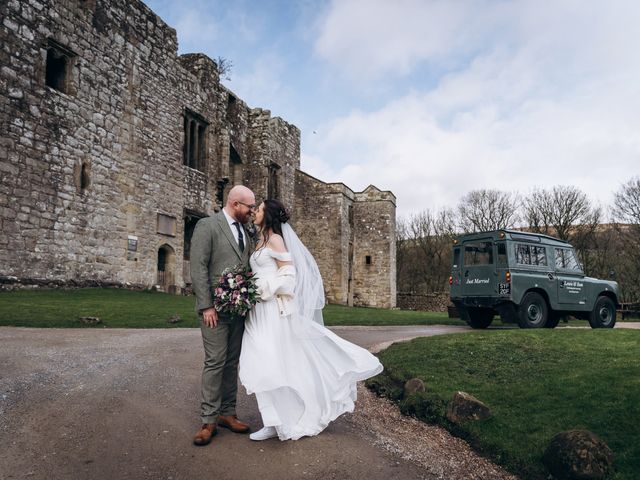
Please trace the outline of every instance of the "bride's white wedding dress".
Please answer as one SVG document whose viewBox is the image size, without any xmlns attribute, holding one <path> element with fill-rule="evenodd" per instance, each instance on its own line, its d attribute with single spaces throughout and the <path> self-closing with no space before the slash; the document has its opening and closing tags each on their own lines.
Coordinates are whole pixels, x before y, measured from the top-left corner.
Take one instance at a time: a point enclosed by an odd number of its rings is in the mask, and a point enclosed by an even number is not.
<svg viewBox="0 0 640 480">
<path fill-rule="evenodd" d="M 369 378 L 381 372 L 383 368 L 378 359 L 366 350 L 341 338 L 320 324 L 302 316 L 296 307 L 296 298 L 279 295 L 257 303 L 250 312 L 246 321 L 239 366 L 239 378 L 249 394 L 255 393 L 262 418 L 265 427 L 274 427 L 280 440 L 284 440 L 316 435 L 326 428 L 329 423 L 345 412 L 353 411 L 356 398 L 356 382 Z M 289 282 L 294 282 L 293 266 L 285 266 L 279 270 L 276 260 L 291 261 L 290 253 L 278 253 L 268 248 L 263 248 L 253 253 L 250 259 L 251 266 L 261 285 L 282 286 L 282 276 L 283 270 Z M 321 292 L 321 279 L 318 274 Z"/>
</svg>

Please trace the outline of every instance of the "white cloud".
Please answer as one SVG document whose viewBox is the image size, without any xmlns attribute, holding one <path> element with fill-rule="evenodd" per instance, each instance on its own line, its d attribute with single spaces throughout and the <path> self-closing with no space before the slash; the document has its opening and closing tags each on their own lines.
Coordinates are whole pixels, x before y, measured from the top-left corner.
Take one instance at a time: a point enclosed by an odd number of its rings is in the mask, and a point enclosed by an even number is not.
<svg viewBox="0 0 640 480">
<path fill-rule="evenodd" d="M 527 192 L 533 187 L 572 183 L 606 204 L 619 185 L 640 172 L 640 58 L 636 51 L 640 41 L 640 3 L 635 0 L 559 0 L 553 3 L 536 0 L 332 0 L 310 33 L 318 33 L 310 61 L 291 64 L 287 53 L 307 47 L 304 28 L 315 24 L 309 17 L 318 7 L 318 2 L 307 0 L 294 41 L 287 33 L 287 23 L 274 24 L 268 15 L 260 15 L 262 3 L 222 3 L 214 0 L 158 1 L 171 11 L 165 19 L 179 31 L 181 51 L 209 51 L 211 56 L 230 55 L 234 63 L 230 88 L 251 106 L 261 106 L 301 126 L 309 124 L 318 134 L 303 130 L 302 169 L 324 181 L 342 181 L 358 191 L 371 183 L 397 194 L 399 215 L 429 207 L 454 206 L 462 195 L 477 187 Z M 319 121 L 329 108 L 351 106 L 351 113 Z M 280 42 L 273 42 L 274 31 L 283 35 Z M 351 81 L 345 89 L 344 77 Z"/>
<path fill-rule="evenodd" d="M 348 69 L 370 61 L 370 71 L 381 73 L 447 54 L 461 54 L 466 48 L 450 41 L 452 33 L 461 28 L 461 19 L 478 16 L 471 29 L 474 37 L 486 40 L 464 67 L 441 77 L 433 89 L 416 89 L 372 112 L 353 111 L 350 115 L 329 121 L 309 147 L 314 156 L 332 159 L 333 171 L 326 179 L 341 180 L 358 190 L 372 183 L 396 193 L 400 215 L 427 207 L 454 206 L 463 194 L 478 187 L 527 192 L 535 186 L 548 187 L 559 184 L 572 184 L 584 190 L 593 199 L 608 204 L 613 190 L 640 171 L 640 62 L 635 51 L 640 41 L 640 30 L 635 27 L 640 17 L 640 5 L 634 2 L 588 3 L 568 1 L 554 3 L 553 8 L 541 7 L 539 2 L 400 2 L 404 7 L 411 3 L 413 15 L 424 16 L 428 10 L 455 4 L 454 11 L 429 20 L 429 24 L 443 23 L 429 46 L 411 47 L 410 36 L 417 44 L 426 38 L 412 22 L 399 36 L 382 30 L 382 11 L 392 20 L 396 17 L 390 3 L 372 4 L 373 28 L 364 30 L 358 21 L 350 33 L 339 34 L 339 27 L 348 11 L 361 11 L 362 1 L 336 1 L 325 22 L 327 26 L 318 43 L 320 51 Z M 395 60 L 386 53 L 386 43 L 400 49 Z M 337 56 L 342 41 L 345 55 Z M 463 4 L 468 11 L 456 10 Z"/>
<path fill-rule="evenodd" d="M 326 179 L 334 174 L 332 167 L 329 164 L 319 157 L 303 153 L 301 153 L 301 170 L 319 179 L 325 180 Z"/>
<path fill-rule="evenodd" d="M 359 77 L 375 77 L 386 73 L 407 74 L 420 60 L 444 60 L 450 52 L 460 50 L 467 51 L 473 49 L 472 40 L 476 22 L 473 5 L 485 3 L 470 0 L 452 2 L 413 0 L 399 0 L 392 2 L 384 0 L 334 0 L 320 24 L 320 33 L 315 46 L 316 53 L 348 74 Z"/>
<path fill-rule="evenodd" d="M 251 107 L 260 107 L 270 109 L 268 105 L 264 105 L 263 99 L 267 98 L 270 99 L 269 105 L 273 105 L 282 102 L 284 97 L 286 97 L 286 90 L 282 82 L 283 76 L 283 71 L 285 66 L 282 60 L 275 52 L 265 53 L 255 59 L 249 70 L 245 72 L 241 72 L 239 66 L 237 70 L 235 64 L 231 74 L 231 81 L 227 83 L 230 88 Z M 273 114 L 279 115 L 277 111 Z"/>
<path fill-rule="evenodd" d="M 175 10 L 175 24 L 173 26 L 179 33 L 179 48 L 181 53 L 198 53 L 203 51 L 207 46 L 215 43 L 221 33 L 220 27 L 217 25 L 215 17 L 207 13 L 208 10 L 202 11 L 198 8 L 185 8 L 180 10 Z"/>
</svg>

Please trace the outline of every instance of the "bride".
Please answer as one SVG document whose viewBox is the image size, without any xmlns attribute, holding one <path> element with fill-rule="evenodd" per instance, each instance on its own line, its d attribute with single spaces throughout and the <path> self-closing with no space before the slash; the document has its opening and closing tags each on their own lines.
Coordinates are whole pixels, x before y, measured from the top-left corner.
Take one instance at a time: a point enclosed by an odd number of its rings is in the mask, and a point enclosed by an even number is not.
<svg viewBox="0 0 640 480">
<path fill-rule="evenodd" d="M 250 259 L 251 266 L 256 276 L 261 299 L 250 312 L 246 321 L 239 364 L 239 378 L 249 394 L 255 393 L 264 428 L 250 435 L 251 440 L 264 440 L 277 436 L 281 440 L 317 435 L 341 414 L 353 411 L 356 398 L 356 383 L 380 373 L 383 368 L 378 359 L 366 350 L 339 337 L 322 325 L 322 310 L 324 303 L 324 291 L 322 281 L 316 262 L 287 222 L 289 215 L 278 200 L 265 200 L 257 209 L 254 221 L 260 232 L 258 244 Z"/>
</svg>

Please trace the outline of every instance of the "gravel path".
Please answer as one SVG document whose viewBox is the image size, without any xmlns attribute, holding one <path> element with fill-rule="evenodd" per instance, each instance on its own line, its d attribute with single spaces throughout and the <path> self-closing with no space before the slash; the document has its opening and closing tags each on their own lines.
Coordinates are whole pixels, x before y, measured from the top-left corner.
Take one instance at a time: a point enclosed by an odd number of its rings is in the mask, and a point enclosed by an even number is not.
<svg viewBox="0 0 640 480">
<path fill-rule="evenodd" d="M 461 440 L 453 437 L 443 430 L 400 415 L 396 407 L 361 387 L 355 412 L 341 417 L 319 436 L 292 442 L 251 442 L 247 437 L 223 430 L 208 447 L 192 447 L 192 437 L 199 426 L 198 419 L 200 368 L 203 356 L 200 334 L 197 329 L 128 330 L 124 329 L 39 329 L 0 327 L 0 479 L 191 479 L 195 478 L 280 480 L 285 479 L 493 479 L 514 478 L 476 454 Z M 336 334 L 375 351 L 391 342 L 422 336 L 468 331 L 465 327 L 334 327 Z M 255 399 L 247 396 L 241 387 L 238 408 L 241 417 L 256 429 L 261 426 Z M 619 324 L 633 329 L 640 325 L 636 324 Z"/>
</svg>

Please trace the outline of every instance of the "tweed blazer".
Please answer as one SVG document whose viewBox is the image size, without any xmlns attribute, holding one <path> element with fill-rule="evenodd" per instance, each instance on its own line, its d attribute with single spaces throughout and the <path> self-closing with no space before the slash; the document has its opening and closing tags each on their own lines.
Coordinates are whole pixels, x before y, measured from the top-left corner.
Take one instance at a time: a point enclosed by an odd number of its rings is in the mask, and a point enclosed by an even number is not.
<svg viewBox="0 0 640 480">
<path fill-rule="evenodd" d="M 242 253 L 222 210 L 212 216 L 200 219 L 197 223 L 191 240 L 190 261 L 190 269 L 192 284 L 196 297 L 196 310 L 200 311 L 213 306 L 213 290 L 217 285 L 219 277 L 226 268 L 233 267 L 238 265 L 247 267 L 252 247 L 251 239 L 243 225 L 244 238 L 246 247 Z M 223 319 L 229 316 L 218 314 Z"/>
</svg>

